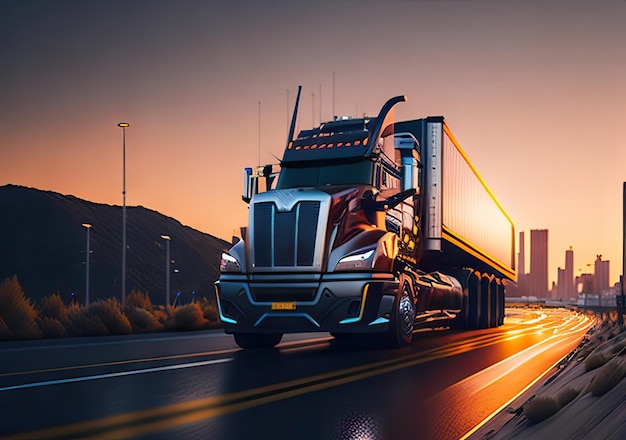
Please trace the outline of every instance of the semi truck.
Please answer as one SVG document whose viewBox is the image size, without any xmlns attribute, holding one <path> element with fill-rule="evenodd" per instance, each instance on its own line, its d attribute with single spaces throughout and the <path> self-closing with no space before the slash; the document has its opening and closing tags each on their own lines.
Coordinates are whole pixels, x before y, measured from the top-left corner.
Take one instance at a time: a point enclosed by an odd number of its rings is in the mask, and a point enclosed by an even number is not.
<svg viewBox="0 0 626 440">
<path fill-rule="evenodd" d="M 394 106 L 407 100 L 404 95 L 390 98 L 375 117 L 337 117 L 294 136 L 301 91 L 299 87 L 286 146 L 280 164 L 245 168 L 243 200 L 249 204 L 249 220 L 237 242 L 221 256 L 219 279 L 215 283 L 219 317 L 225 329 L 241 348 L 271 348 L 278 344 L 285 333 L 324 331 L 338 338 L 351 335 L 382 340 L 391 347 L 410 345 L 416 328 L 427 322 L 445 319 L 451 327 L 467 329 L 491 328 L 503 324 L 506 283 L 516 280 L 514 224 L 456 140 L 443 116 L 432 116 L 406 121 L 394 121 Z"/>
</svg>

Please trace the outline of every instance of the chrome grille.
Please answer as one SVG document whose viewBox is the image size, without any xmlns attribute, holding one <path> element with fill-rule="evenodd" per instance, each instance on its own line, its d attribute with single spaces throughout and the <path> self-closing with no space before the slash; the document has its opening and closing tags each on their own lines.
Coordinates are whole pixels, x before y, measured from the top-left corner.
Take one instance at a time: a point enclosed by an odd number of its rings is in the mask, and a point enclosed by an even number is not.
<svg viewBox="0 0 626 440">
<path fill-rule="evenodd" d="M 253 270 L 292 270 L 304 268 L 320 270 L 324 235 L 326 228 L 327 204 L 319 198 L 330 198 L 324 193 L 305 194 L 301 193 L 292 195 L 293 200 L 285 204 L 286 194 L 278 194 L 273 198 L 267 193 L 262 194 L 252 205 L 251 218 L 252 260 Z"/>
</svg>

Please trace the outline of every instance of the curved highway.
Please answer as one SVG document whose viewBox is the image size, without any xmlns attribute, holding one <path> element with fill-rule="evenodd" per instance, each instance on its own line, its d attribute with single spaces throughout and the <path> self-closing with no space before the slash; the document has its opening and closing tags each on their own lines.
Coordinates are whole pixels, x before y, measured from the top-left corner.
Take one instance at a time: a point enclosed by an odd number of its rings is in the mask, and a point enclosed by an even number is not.
<svg viewBox="0 0 626 440">
<path fill-rule="evenodd" d="M 457 332 L 446 328 L 419 330 L 409 348 L 391 350 L 357 341 L 337 341 L 327 334 L 287 335 L 276 349 L 243 351 L 237 348 L 231 336 L 218 331 L 0 343 L 0 438 L 17 439 L 51 438 L 230 439 L 252 438 L 309 439 L 393 439 L 398 438 L 459 439 L 554 367 L 559 360 L 577 346 L 594 319 L 562 309 L 508 309 L 504 326 L 495 329 Z"/>
</svg>

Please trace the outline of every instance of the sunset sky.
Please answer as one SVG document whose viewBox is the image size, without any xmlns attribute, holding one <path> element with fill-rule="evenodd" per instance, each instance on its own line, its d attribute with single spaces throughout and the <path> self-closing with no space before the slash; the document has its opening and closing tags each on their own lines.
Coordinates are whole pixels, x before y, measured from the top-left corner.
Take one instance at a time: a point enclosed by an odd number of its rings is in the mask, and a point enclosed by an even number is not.
<svg viewBox="0 0 626 440">
<path fill-rule="evenodd" d="M 566 248 L 573 247 L 577 275 L 600 254 L 611 262 L 610 284 L 620 279 L 622 259 L 622 190 L 626 169 L 626 0 L 468 0 L 202 1 L 69 1 L 0 0 L 0 185 L 15 184 L 74 195 L 93 202 L 122 205 L 122 131 L 116 123 L 127 121 L 126 181 L 128 206 L 142 205 L 204 232 L 229 240 L 234 229 L 247 223 L 247 205 L 241 201 L 242 168 L 259 163 L 275 163 L 285 147 L 288 118 L 299 84 L 304 86 L 299 128 L 331 119 L 334 107 L 336 115 L 375 115 L 389 97 L 406 94 L 409 102 L 396 106 L 396 118 L 404 120 L 443 114 L 455 136 L 513 220 L 517 231 L 549 229 L 549 281 L 556 280 L 557 267 L 564 267 Z"/>
</svg>

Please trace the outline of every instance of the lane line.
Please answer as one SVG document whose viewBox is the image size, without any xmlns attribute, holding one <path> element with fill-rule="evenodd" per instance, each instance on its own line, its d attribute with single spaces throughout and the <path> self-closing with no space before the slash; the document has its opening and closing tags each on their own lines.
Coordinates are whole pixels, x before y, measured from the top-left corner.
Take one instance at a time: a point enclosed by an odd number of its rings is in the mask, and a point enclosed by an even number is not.
<svg viewBox="0 0 626 440">
<path fill-rule="evenodd" d="M 0 388 L 0 392 L 22 389 L 48 386 L 62 384 L 88 381 L 109 378 L 126 376 L 149 373 L 163 371 L 175 370 L 222 363 L 233 361 L 235 358 L 225 358 L 223 359 L 211 360 L 191 363 L 171 365 L 160 367 L 151 368 L 139 370 L 134 370 L 112 373 L 63 379 L 48 381 L 28 383 L 19 385 L 4 387 Z"/>
<path fill-rule="evenodd" d="M 4 377 L 37 374 L 62 371 L 66 371 L 102 367 L 159 361 L 190 358 L 196 357 L 215 356 L 226 354 L 231 354 L 242 350 L 239 348 L 229 349 L 173 355 L 157 357 L 132 359 L 80 365 L 68 366 L 34 370 L 9 372 L 5 373 L 0 373 L 0 378 Z M 301 340 L 289 341 L 279 344 L 276 348 L 288 347 L 300 345 L 311 344 L 332 340 L 332 337 L 323 337 Z"/>
<path fill-rule="evenodd" d="M 241 350 L 239 349 L 228 349 L 226 350 L 222 350 L 205 352 L 191 353 L 178 355 L 174 355 L 158 357 L 133 359 L 118 361 L 113 361 L 100 363 L 79 365 L 33 370 L 20 372 L 20 371 L 5 373 L 1 373 L 0 377 L 5 377 L 23 375 L 28 375 L 62 371 L 67 371 L 92 368 L 140 363 L 168 360 L 179 359 L 208 356 L 213 356 L 225 354 L 230 354 Z"/>
<path fill-rule="evenodd" d="M 228 336 L 222 330 L 215 329 L 211 330 L 200 330 L 204 333 L 167 336 L 161 336 L 155 337 L 151 334 L 137 335 L 126 335 L 129 336 L 135 336 L 130 339 L 120 339 L 104 341 L 102 340 L 95 340 L 92 342 L 84 342 L 72 344 L 66 343 L 59 343 L 52 345 L 40 345 L 24 346 L 4 347 L 0 348 L 0 353 L 48 349 L 62 349 L 80 347 L 99 347 L 107 345 L 120 345 L 138 343 L 145 344 L 151 342 L 156 342 L 172 340 L 179 340 L 212 338 Z M 106 338 L 106 336 L 88 336 L 86 337 L 76 337 L 79 338 Z M 14 341 L 7 341 L 10 343 L 16 342 Z"/>
</svg>

